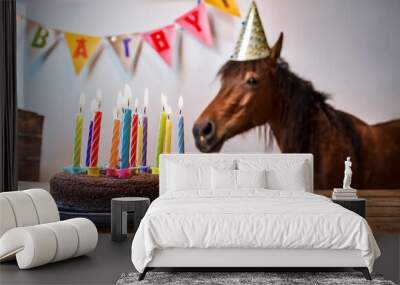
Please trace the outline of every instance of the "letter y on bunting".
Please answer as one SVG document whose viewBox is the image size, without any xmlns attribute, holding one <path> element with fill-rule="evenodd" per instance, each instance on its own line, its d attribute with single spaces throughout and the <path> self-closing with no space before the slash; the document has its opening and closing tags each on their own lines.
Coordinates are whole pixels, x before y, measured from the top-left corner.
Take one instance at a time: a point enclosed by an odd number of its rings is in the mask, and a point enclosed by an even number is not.
<svg viewBox="0 0 400 285">
<path fill-rule="evenodd" d="M 170 67 L 172 64 L 172 46 L 174 42 L 175 36 L 175 30 L 174 25 L 170 25 L 163 28 L 156 30 L 151 31 L 143 34 L 143 39 L 153 47 L 153 48 Z"/>
<path fill-rule="evenodd" d="M 68 46 L 73 63 L 75 72 L 78 75 L 82 69 L 91 57 L 96 50 L 101 41 L 101 37 L 95 37 L 84 35 L 69 33 L 65 33 L 64 36 Z"/>
<path fill-rule="evenodd" d="M 174 21 L 177 23 L 183 28 L 193 34 L 197 38 L 208 46 L 212 46 L 213 42 L 210 30 L 207 11 L 203 1 L 200 1 L 199 5 L 190 11 L 183 15 Z"/>
</svg>

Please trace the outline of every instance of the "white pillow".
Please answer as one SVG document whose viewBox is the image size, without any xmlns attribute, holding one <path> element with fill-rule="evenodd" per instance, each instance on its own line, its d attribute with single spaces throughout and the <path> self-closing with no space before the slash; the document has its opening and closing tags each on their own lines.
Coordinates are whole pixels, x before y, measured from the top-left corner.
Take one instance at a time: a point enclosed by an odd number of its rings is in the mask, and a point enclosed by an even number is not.
<svg viewBox="0 0 400 285">
<path fill-rule="evenodd" d="M 197 189 L 210 189 L 210 173 L 211 167 L 201 166 L 188 166 L 183 164 L 173 163 L 169 163 L 168 166 L 167 189 L 169 191 L 181 191 Z"/>
<path fill-rule="evenodd" d="M 236 177 L 237 187 L 238 189 L 243 188 L 267 188 L 267 175 L 266 177 L 267 171 L 264 169 L 260 170 L 236 170 Z"/>
<path fill-rule="evenodd" d="M 166 191 L 174 191 L 197 190 L 211 190 L 211 168 L 222 169 L 234 169 L 236 164 L 236 160 L 229 160 L 221 159 L 210 161 L 205 159 L 203 160 L 186 158 L 188 159 L 184 159 L 173 161 L 169 161 L 165 167 L 167 175 L 166 176 Z"/>
<path fill-rule="evenodd" d="M 211 189 L 214 190 L 235 190 L 236 188 L 236 175 L 235 170 L 227 169 L 217 169 L 213 167 L 211 170 Z"/>
<path fill-rule="evenodd" d="M 250 170 L 254 171 L 264 169 L 266 169 L 266 174 L 267 188 L 273 190 L 305 191 L 308 189 L 309 181 L 307 173 L 307 166 L 308 168 L 307 160 L 299 160 L 295 161 L 291 160 L 262 159 L 240 159 L 238 162 L 238 170 Z"/>
<path fill-rule="evenodd" d="M 269 189 L 276 190 L 304 191 L 306 191 L 307 180 L 305 176 L 305 164 L 297 164 L 295 168 L 290 168 L 283 171 L 278 169 L 274 169 L 267 171 L 267 179 L 268 183 L 267 184 Z"/>
</svg>

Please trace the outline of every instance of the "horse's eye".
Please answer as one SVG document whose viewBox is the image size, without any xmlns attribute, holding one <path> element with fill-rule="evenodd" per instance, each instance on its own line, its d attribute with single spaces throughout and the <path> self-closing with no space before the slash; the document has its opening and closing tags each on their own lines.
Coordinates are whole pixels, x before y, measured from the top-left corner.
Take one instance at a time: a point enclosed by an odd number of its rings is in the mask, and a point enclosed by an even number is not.
<svg viewBox="0 0 400 285">
<path fill-rule="evenodd" d="M 247 79 L 246 83 L 251 86 L 256 86 L 259 82 L 256 78 L 252 77 L 248 78 L 250 79 Z"/>
</svg>

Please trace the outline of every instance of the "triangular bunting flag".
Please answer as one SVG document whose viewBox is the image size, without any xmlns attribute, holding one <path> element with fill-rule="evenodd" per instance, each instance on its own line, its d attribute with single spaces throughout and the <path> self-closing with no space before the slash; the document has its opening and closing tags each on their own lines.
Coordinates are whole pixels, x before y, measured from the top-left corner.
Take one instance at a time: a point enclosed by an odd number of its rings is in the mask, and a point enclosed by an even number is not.
<svg viewBox="0 0 400 285">
<path fill-rule="evenodd" d="M 130 73 L 133 72 L 134 67 L 140 53 L 141 48 L 142 44 L 142 39 L 139 34 L 135 35 L 124 35 L 108 37 L 110 43 L 117 55 L 126 72 Z"/>
<path fill-rule="evenodd" d="M 175 36 L 175 30 L 174 25 L 170 25 L 163 28 L 151 31 L 143 34 L 143 39 L 152 46 L 166 63 L 171 66 L 172 64 L 172 47 L 174 42 Z"/>
<path fill-rule="evenodd" d="M 88 61 L 91 57 L 100 43 L 101 41 L 101 37 L 96 37 L 78 34 L 69 33 L 65 33 L 64 36 L 68 46 L 73 63 L 75 72 L 77 74 L 79 74 L 83 67 Z"/>
<path fill-rule="evenodd" d="M 59 38 L 60 32 L 56 30 L 43 27 L 43 26 L 36 22 L 27 19 L 27 39 L 29 46 L 28 54 L 28 58 L 31 62 L 36 58 L 43 55 L 50 49 L 55 45 Z"/>
<path fill-rule="evenodd" d="M 186 13 L 174 21 L 181 26 L 181 27 L 190 32 L 206 45 L 211 46 L 213 42 L 210 30 L 210 26 L 209 24 L 207 11 L 203 1 L 200 1 L 199 5 L 190 11 Z"/>
<path fill-rule="evenodd" d="M 205 0 L 207 4 L 209 4 L 222 11 L 229 14 L 240 17 L 240 11 L 238 6 L 236 2 L 236 0 Z"/>
</svg>

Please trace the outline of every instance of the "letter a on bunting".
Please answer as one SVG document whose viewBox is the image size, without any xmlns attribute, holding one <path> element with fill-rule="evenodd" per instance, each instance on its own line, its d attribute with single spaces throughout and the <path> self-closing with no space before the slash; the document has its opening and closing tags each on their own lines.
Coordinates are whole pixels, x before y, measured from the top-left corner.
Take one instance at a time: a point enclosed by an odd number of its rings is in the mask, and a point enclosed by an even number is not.
<svg viewBox="0 0 400 285">
<path fill-rule="evenodd" d="M 226 13 L 230 14 L 234 16 L 240 16 L 240 11 L 238 6 L 236 2 L 236 0 L 206 0 L 206 3 L 213 6 L 218 9 Z"/>
<path fill-rule="evenodd" d="M 91 57 L 96 50 L 101 41 L 101 37 L 95 37 L 84 35 L 69 33 L 65 33 L 64 35 L 73 62 L 75 73 L 79 74 L 82 69 Z"/>
<path fill-rule="evenodd" d="M 172 49 L 175 37 L 175 32 L 174 25 L 170 25 L 163 28 L 156 30 L 151 31 L 143 34 L 143 39 L 153 47 L 154 49 L 166 63 L 170 66 L 172 65 Z"/>
<path fill-rule="evenodd" d="M 187 13 L 183 15 L 174 21 L 177 23 L 183 28 L 193 34 L 197 38 L 208 46 L 212 46 L 213 42 L 210 30 L 207 11 L 203 1 L 201 1 L 199 5 Z"/>
</svg>

